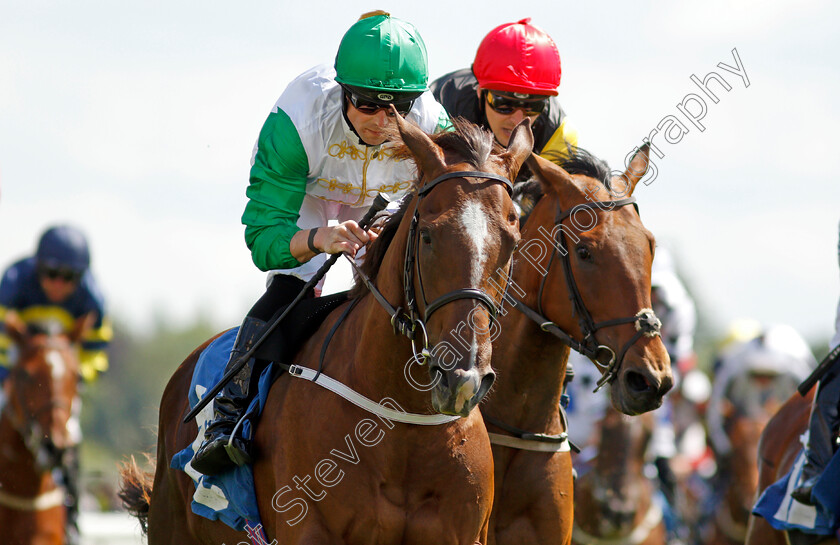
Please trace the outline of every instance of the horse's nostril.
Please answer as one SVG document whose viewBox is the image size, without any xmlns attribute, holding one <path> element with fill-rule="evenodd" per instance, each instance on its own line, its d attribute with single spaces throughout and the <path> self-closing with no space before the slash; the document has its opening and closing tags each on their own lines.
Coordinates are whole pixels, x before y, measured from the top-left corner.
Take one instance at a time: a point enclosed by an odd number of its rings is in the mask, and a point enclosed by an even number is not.
<svg viewBox="0 0 840 545">
<path fill-rule="evenodd" d="M 494 383 L 495 377 L 495 372 L 489 372 L 482 377 L 478 396 L 481 400 L 491 388 Z"/>
<path fill-rule="evenodd" d="M 626 374 L 626 382 L 629 388 L 634 391 L 640 393 L 653 391 L 655 389 L 653 386 L 644 375 L 638 372 L 630 370 Z"/>
<path fill-rule="evenodd" d="M 442 371 L 440 367 L 436 365 L 431 365 L 429 369 L 430 376 L 434 381 L 436 377 L 440 378 L 439 385 L 444 388 L 449 388 L 448 374 Z"/>
</svg>

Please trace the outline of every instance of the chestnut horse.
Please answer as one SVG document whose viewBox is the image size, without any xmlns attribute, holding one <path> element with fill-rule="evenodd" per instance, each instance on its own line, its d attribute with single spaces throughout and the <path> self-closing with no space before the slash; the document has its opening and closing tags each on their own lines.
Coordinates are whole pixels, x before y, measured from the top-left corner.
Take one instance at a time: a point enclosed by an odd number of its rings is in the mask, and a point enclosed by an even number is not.
<svg viewBox="0 0 840 545">
<path fill-rule="evenodd" d="M 494 342 L 493 365 L 501 380 L 481 408 L 492 437 L 496 488 L 491 530 L 497 544 L 570 543 L 573 513 L 572 461 L 565 437 L 565 422 L 558 411 L 570 345 L 601 363 L 602 383 L 609 381 L 612 405 L 630 416 L 657 408 L 672 384 L 668 354 L 658 334 L 658 324 L 651 310 L 651 267 L 655 239 L 643 225 L 633 203 L 632 192 L 647 170 L 649 149 L 646 145 L 634 157 L 624 175 L 611 179 L 605 165 L 580 150 L 564 164 L 568 171 L 533 154 L 528 163 L 539 181 L 521 188 L 523 210 L 530 213 L 520 226 L 522 239 L 507 298 L 520 312 L 509 309 L 499 321 L 498 337 Z"/>
<path fill-rule="evenodd" d="M 456 131 L 430 137 L 396 116 L 400 134 L 419 168 L 418 192 L 389 221 L 369 250 L 364 269 L 379 295 L 360 290 L 352 300 L 335 310 L 295 357 L 296 365 L 319 368 L 319 353 L 326 347 L 322 373 L 370 400 L 385 400 L 407 419 L 396 423 L 393 416 L 379 418 L 315 384 L 285 372 L 271 389 L 256 433 L 254 475 L 260 514 L 268 539 L 285 544 L 485 544 L 493 494 L 492 452 L 480 413 L 474 409 L 492 384 L 490 325 L 507 278 L 499 272 L 508 270 L 519 235 L 518 216 L 507 188 L 533 147 L 530 126 L 524 122 L 514 132 L 507 152 L 494 144 L 493 135 L 472 125 L 456 123 Z M 191 513 L 190 504 L 195 487 L 187 474 L 169 468 L 172 456 L 196 439 L 196 423 L 183 424 L 188 387 L 198 352 L 194 352 L 177 370 L 164 392 L 160 411 L 157 468 L 148 503 L 141 496 L 149 490 L 135 472 L 124 473 L 123 497 L 135 498 L 134 511 L 148 510 L 149 545 L 219 544 L 246 541 L 246 535 Z M 406 330 L 403 309 L 411 310 L 415 337 L 412 343 L 394 333 Z M 350 304 L 354 305 L 325 347 L 325 338 Z M 446 421 L 435 425 L 405 425 L 408 419 Z M 457 350 L 466 337 L 469 350 Z"/>
<path fill-rule="evenodd" d="M 86 318 L 81 318 L 71 334 L 49 332 L 33 327 L 24 332 L 9 328 L 8 333 L 19 350 L 19 356 L 4 384 L 6 403 L 0 416 L 0 524 L 3 543 L 11 545 L 56 545 L 65 543 L 65 491 L 53 480 L 53 470 L 62 466 L 62 457 L 71 440 L 67 428 L 79 378 L 79 362 L 74 344 L 81 338 L 90 323 Z"/>
<path fill-rule="evenodd" d="M 645 455 L 652 436 L 655 423 L 653 414 L 649 413 L 633 418 L 607 407 L 601 422 L 597 456 L 592 468 L 575 481 L 575 515 L 572 542 L 577 545 L 597 545 L 601 543 L 609 543 L 629 545 L 664 545 L 666 541 L 666 531 L 661 504 L 654 499 L 655 489 L 653 483 L 644 475 Z"/>
<path fill-rule="evenodd" d="M 762 434 L 758 449 L 758 491 L 755 499 L 768 487 L 776 482 L 789 472 L 802 448 L 800 437 L 807 429 L 813 399 L 816 388 L 812 388 L 804 398 L 796 392 L 769 421 Z M 750 514 L 745 545 L 787 545 L 791 543 L 807 543 L 811 545 L 819 545 L 838 544 L 838 539 L 831 536 L 806 535 L 798 532 L 792 539 L 784 531 L 776 530 L 762 517 Z"/>
</svg>

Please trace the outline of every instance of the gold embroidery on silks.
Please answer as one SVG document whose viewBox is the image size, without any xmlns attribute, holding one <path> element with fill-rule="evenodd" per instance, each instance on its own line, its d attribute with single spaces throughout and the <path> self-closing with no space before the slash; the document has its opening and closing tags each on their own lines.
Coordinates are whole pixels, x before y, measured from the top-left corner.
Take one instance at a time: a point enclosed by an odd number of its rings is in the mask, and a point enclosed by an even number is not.
<svg viewBox="0 0 840 545">
<path fill-rule="evenodd" d="M 382 161 L 389 159 L 395 162 L 402 162 L 404 159 L 393 159 L 394 147 L 386 147 L 372 151 L 369 147 L 360 148 L 346 140 L 339 143 L 333 144 L 328 148 L 328 154 L 332 157 L 339 159 L 348 159 L 354 161 L 363 161 L 361 186 L 348 182 L 342 182 L 335 178 L 316 178 L 315 182 L 319 187 L 331 192 L 339 192 L 344 195 L 351 195 L 359 198 L 354 202 L 349 203 L 344 199 L 332 199 L 325 196 L 314 194 L 316 198 L 330 202 L 335 202 L 352 206 L 361 206 L 366 198 L 375 198 L 379 192 L 395 194 L 410 188 L 412 184 L 411 180 L 400 181 L 389 184 L 384 184 L 375 188 L 368 187 L 367 180 L 367 168 L 371 161 Z"/>
<path fill-rule="evenodd" d="M 367 160 L 370 148 L 366 147 L 361 149 L 345 140 L 339 143 L 333 144 L 329 147 L 328 154 L 332 157 L 343 159 L 347 156 L 352 160 Z M 371 155 L 370 159 L 380 161 L 393 158 L 394 148 L 386 147 L 375 151 Z M 404 159 L 394 159 L 394 162 L 400 162 Z"/>
</svg>

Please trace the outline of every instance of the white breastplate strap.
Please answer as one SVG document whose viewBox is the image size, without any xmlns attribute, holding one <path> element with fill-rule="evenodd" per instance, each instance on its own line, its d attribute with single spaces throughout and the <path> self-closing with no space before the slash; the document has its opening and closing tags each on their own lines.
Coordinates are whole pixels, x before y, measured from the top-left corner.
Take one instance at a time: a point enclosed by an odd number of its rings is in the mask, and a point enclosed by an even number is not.
<svg viewBox="0 0 840 545">
<path fill-rule="evenodd" d="M 359 407 L 367 411 L 389 420 L 410 424 L 423 425 L 438 425 L 447 423 L 457 420 L 460 416 L 437 414 L 432 415 L 408 413 L 395 410 L 383 406 L 358 393 L 341 383 L 323 374 L 318 374 L 315 370 L 297 365 L 291 365 L 288 372 L 294 377 L 308 380 L 335 393 Z"/>
<path fill-rule="evenodd" d="M 65 493 L 63 489 L 59 488 L 55 489 L 35 497 L 23 497 L 9 494 L 0 490 L 0 505 L 22 511 L 38 511 L 50 509 L 64 504 Z"/>
<path fill-rule="evenodd" d="M 644 542 L 656 526 L 659 525 L 663 518 L 663 512 L 661 506 L 655 501 L 651 501 L 650 507 L 641 523 L 635 527 L 629 535 L 623 537 L 609 538 L 604 538 L 592 536 L 581 530 L 576 523 L 573 526 L 573 532 L 572 537 L 575 542 L 587 545 L 638 545 Z"/>
<path fill-rule="evenodd" d="M 544 452 L 566 452 L 570 451 L 570 445 L 567 438 L 561 442 L 557 443 L 552 443 L 540 441 L 523 439 L 512 436 L 488 432 L 491 444 L 524 450 Z"/>
</svg>

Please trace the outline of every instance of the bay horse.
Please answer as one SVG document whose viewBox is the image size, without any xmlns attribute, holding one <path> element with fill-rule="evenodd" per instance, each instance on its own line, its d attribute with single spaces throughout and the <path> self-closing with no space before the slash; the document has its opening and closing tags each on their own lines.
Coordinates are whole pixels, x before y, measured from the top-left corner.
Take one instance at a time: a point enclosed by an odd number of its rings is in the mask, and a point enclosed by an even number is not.
<svg viewBox="0 0 840 545">
<path fill-rule="evenodd" d="M 759 484 L 759 446 L 762 434 L 770 419 L 780 408 L 790 393 L 795 391 L 798 378 L 793 375 L 751 371 L 745 371 L 731 381 L 727 396 L 718 407 L 723 428 L 730 446 L 729 453 L 718 453 L 718 478 L 713 487 L 720 495 L 721 501 L 717 502 L 713 512 L 709 514 L 707 523 L 700 525 L 701 542 L 710 545 L 743 545 L 746 539 L 747 527 Z"/>
<path fill-rule="evenodd" d="M 391 219 L 368 251 L 363 271 L 377 292 L 358 290 L 352 300 L 336 309 L 294 358 L 298 368 L 282 375 L 270 391 L 255 438 L 254 478 L 259 511 L 268 539 L 285 544 L 486 544 L 493 489 L 492 455 L 485 427 L 476 406 L 492 384 L 490 322 L 503 291 L 514 248 L 519 239 L 518 216 L 507 188 L 530 153 L 533 143 L 529 122 L 516 128 L 506 151 L 494 143 L 493 135 L 470 124 L 456 123 L 456 131 L 429 136 L 396 116 L 399 133 L 419 168 L 417 191 Z M 196 424 L 180 422 L 187 411 L 187 390 L 200 347 L 179 367 L 165 389 L 161 403 L 156 470 L 152 487 L 138 471 L 124 472 L 123 495 L 137 514 L 147 510 L 149 545 L 230 544 L 248 540 L 222 523 L 195 516 L 189 509 L 195 486 L 185 473 L 169 468 L 172 456 L 196 439 Z M 433 425 L 410 425 L 375 416 L 313 383 L 293 376 L 303 366 L 317 367 L 322 347 L 326 350 L 321 372 L 370 400 L 386 400 L 408 419 L 447 421 Z M 413 313 L 414 342 L 400 338 L 395 332 L 405 331 L 404 308 Z M 325 339 L 345 312 L 346 316 L 325 348 Z M 458 351 L 465 337 L 468 349 Z"/>
<path fill-rule="evenodd" d="M 634 208 L 632 193 L 649 166 L 649 147 L 640 148 L 623 174 L 612 178 L 605 165 L 581 150 L 563 164 L 567 170 L 534 154 L 527 161 L 537 179 L 517 191 L 528 218 L 521 220 L 521 241 L 505 302 L 512 303 L 500 320 L 493 351 L 493 366 L 500 379 L 491 396 L 480 406 L 493 442 L 496 489 L 491 528 L 495 544 L 570 543 L 573 517 L 573 481 L 572 462 L 566 437 L 566 423 L 559 410 L 570 345 L 599 362 L 602 383 L 611 382 L 610 397 L 613 407 L 631 416 L 657 408 L 673 383 L 668 354 L 658 334 L 658 323 L 651 309 L 651 267 L 655 242 Z"/>
<path fill-rule="evenodd" d="M 627 545 L 666 545 L 666 534 L 662 506 L 655 498 L 656 491 L 652 482 L 644 474 L 645 457 L 653 432 L 655 421 L 653 414 L 648 413 L 635 417 L 628 417 L 608 407 L 601 421 L 597 455 L 591 468 L 575 481 L 575 510 L 572 542 L 576 545 L 596 545 L 609 543 Z"/>
<path fill-rule="evenodd" d="M 18 349 L 19 356 L 4 384 L 6 402 L 0 415 L 0 526 L 3 543 L 11 545 L 60 545 L 65 543 L 65 491 L 53 477 L 53 470 L 62 467 L 62 456 L 72 441 L 67 426 L 72 414 L 72 406 L 77 394 L 80 367 L 75 345 L 91 325 L 89 317 L 81 317 L 70 334 L 59 332 L 57 328 L 40 328 L 32 326 L 25 330 L 7 327 L 7 332 Z"/>
<path fill-rule="evenodd" d="M 799 437 L 807 431 L 811 407 L 816 390 L 814 386 L 804 398 L 798 393 L 793 394 L 768 422 L 762 434 L 758 449 L 758 489 L 755 499 L 768 487 L 776 482 L 789 472 L 802 447 Z M 819 536 L 795 532 L 788 536 L 788 532 L 777 530 L 764 518 L 751 514 L 748 522 L 745 545 L 787 545 L 794 543 L 813 545 L 838 545 L 838 539 L 831 536 Z"/>
</svg>

